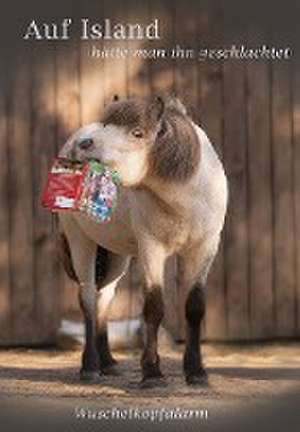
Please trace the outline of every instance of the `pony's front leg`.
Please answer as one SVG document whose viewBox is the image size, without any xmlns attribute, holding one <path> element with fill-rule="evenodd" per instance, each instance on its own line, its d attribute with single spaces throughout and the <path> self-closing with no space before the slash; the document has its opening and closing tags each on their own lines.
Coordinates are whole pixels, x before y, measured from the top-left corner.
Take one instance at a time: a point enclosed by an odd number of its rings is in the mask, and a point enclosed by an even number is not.
<svg viewBox="0 0 300 432">
<path fill-rule="evenodd" d="M 187 297 L 185 304 L 186 330 L 186 344 L 183 362 L 184 371 L 187 384 L 206 384 L 208 379 L 206 371 L 203 365 L 200 344 L 200 339 L 201 323 L 204 317 L 205 311 L 205 285 L 198 280 L 192 287 Z"/>
<path fill-rule="evenodd" d="M 85 344 L 82 356 L 82 364 L 80 372 L 80 378 L 85 381 L 99 382 L 100 366 L 99 356 L 96 343 L 97 339 L 96 305 L 96 290 L 95 283 L 85 282 L 80 283 L 79 296 L 79 302 L 84 317 L 85 333 Z"/>
<path fill-rule="evenodd" d="M 96 345 L 97 333 L 97 318 L 96 314 L 97 302 L 97 293 L 95 279 L 95 266 L 97 247 L 96 243 L 86 236 L 76 221 L 69 217 L 66 217 L 62 219 L 62 224 L 69 244 L 73 266 L 79 285 L 79 303 L 84 317 L 85 333 L 85 344 L 82 356 L 82 364 L 80 372 L 80 378 L 86 381 L 95 382 L 99 381 L 100 370 L 99 357 Z"/>
<path fill-rule="evenodd" d="M 161 385 L 165 385 L 160 368 L 160 360 L 158 352 L 158 330 L 164 315 L 163 291 L 164 279 L 164 268 L 167 255 L 162 245 L 156 243 L 149 240 L 147 240 L 141 244 L 140 251 L 140 258 L 144 274 L 144 283 L 145 295 L 144 300 L 143 315 L 145 326 L 145 341 L 143 353 L 141 358 L 142 376 L 141 387 L 149 387 Z"/>
<path fill-rule="evenodd" d="M 103 373 L 107 375 L 115 375 L 119 373 L 116 367 L 117 362 L 113 357 L 110 351 L 108 336 L 108 331 L 107 324 L 110 307 L 115 294 L 116 287 L 120 280 L 125 274 L 128 268 L 129 262 L 129 257 L 117 255 L 109 252 L 106 264 L 106 277 L 102 280 L 98 281 L 98 289 L 99 289 L 97 305 L 97 330 L 96 345 L 99 356 L 100 364 L 100 368 Z"/>
</svg>

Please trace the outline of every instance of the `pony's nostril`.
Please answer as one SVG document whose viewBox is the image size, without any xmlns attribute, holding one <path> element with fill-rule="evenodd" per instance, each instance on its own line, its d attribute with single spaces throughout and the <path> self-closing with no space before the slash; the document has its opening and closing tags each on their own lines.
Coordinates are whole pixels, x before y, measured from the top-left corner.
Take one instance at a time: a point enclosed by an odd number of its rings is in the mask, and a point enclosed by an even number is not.
<svg viewBox="0 0 300 432">
<path fill-rule="evenodd" d="M 94 144 L 94 143 L 93 139 L 89 138 L 82 140 L 78 145 L 78 146 L 80 149 L 81 150 L 89 150 L 93 148 Z"/>
</svg>

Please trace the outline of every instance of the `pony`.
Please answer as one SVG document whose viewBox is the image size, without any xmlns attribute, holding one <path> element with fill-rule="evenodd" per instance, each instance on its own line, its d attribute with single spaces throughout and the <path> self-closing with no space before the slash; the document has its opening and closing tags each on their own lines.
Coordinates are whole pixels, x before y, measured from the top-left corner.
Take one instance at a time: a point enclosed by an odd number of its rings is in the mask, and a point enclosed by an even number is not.
<svg viewBox="0 0 300 432">
<path fill-rule="evenodd" d="M 109 306 L 113 298 L 117 283 L 127 270 L 130 257 L 138 257 L 143 273 L 144 304 L 142 314 L 145 326 L 145 340 L 141 361 L 142 377 L 141 386 L 146 387 L 160 385 L 166 382 L 161 372 L 158 350 L 158 330 L 163 318 L 167 300 L 164 296 L 164 276 L 166 261 L 171 255 L 176 255 L 178 260 L 178 287 L 185 295 L 185 314 L 186 336 L 183 366 L 186 384 L 205 385 L 208 380 L 201 353 L 200 328 L 205 312 L 205 296 L 207 276 L 218 249 L 227 207 L 227 180 L 222 164 L 204 130 L 191 119 L 184 105 L 176 98 L 170 96 L 145 98 L 114 99 L 106 108 L 98 122 L 83 126 L 70 137 L 61 150 L 60 156 L 79 161 L 95 159 L 119 173 L 122 183 L 120 189 L 118 205 L 109 222 L 102 224 L 92 220 L 85 214 L 78 212 L 60 212 L 59 218 L 61 249 L 65 268 L 70 277 L 78 282 L 79 290 L 79 300 L 85 323 L 85 339 L 80 376 L 82 380 L 97 382 L 102 374 L 116 373 L 116 362 L 110 351 L 107 333 L 107 321 Z"/>
</svg>

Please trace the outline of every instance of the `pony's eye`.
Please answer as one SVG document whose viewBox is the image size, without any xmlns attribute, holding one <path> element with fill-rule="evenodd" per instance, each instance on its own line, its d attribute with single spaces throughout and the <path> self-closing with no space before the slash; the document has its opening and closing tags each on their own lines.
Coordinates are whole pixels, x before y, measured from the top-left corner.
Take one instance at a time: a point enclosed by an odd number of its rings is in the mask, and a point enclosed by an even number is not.
<svg viewBox="0 0 300 432">
<path fill-rule="evenodd" d="M 137 128 L 132 131 L 132 135 L 137 138 L 142 138 L 143 136 L 143 131 L 141 129 Z"/>
</svg>

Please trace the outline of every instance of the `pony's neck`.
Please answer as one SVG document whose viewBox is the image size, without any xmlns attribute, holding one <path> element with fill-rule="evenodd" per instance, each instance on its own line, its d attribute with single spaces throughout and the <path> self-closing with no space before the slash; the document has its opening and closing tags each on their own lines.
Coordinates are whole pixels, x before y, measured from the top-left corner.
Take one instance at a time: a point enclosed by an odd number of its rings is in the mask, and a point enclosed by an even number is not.
<svg viewBox="0 0 300 432">
<path fill-rule="evenodd" d="M 196 186 L 198 182 L 195 176 L 186 183 L 174 182 L 167 182 L 152 178 L 146 181 L 143 186 L 152 196 L 166 211 L 182 217 L 189 215 L 194 204 L 195 196 L 199 190 Z"/>
</svg>

